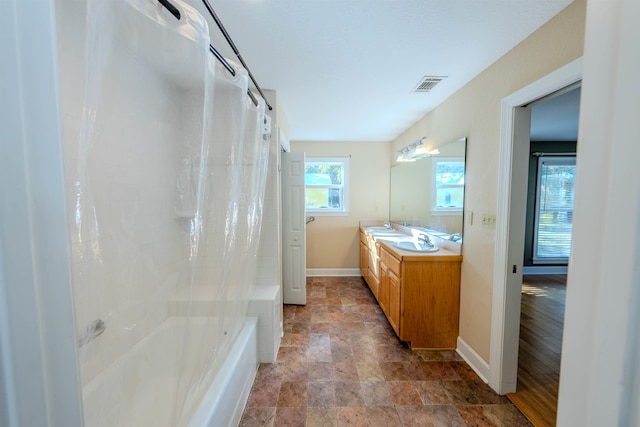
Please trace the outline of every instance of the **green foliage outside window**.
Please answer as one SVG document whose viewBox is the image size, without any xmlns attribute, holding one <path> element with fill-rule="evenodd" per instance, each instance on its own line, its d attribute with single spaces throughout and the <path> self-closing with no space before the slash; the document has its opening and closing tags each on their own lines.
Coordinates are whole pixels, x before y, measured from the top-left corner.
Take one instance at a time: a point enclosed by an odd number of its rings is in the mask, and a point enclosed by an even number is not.
<svg viewBox="0 0 640 427">
<path fill-rule="evenodd" d="M 346 209 L 344 200 L 346 164 L 344 161 L 335 161 L 327 160 L 319 161 L 308 160 L 305 164 L 305 205 L 307 210 L 314 211 L 343 211 Z"/>
<path fill-rule="evenodd" d="M 343 172 L 342 164 L 336 163 L 321 163 L 307 162 L 305 168 L 305 184 L 321 184 L 313 181 L 322 181 L 322 179 L 318 179 L 318 175 L 329 179 L 329 182 L 321 182 L 325 184 L 342 185 L 343 180 L 342 176 Z"/>
</svg>

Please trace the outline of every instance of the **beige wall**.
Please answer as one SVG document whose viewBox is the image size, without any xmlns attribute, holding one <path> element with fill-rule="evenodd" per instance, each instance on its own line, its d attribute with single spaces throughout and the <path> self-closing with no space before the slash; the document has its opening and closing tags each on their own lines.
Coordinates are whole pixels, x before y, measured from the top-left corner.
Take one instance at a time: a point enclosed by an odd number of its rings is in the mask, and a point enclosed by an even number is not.
<svg viewBox="0 0 640 427">
<path fill-rule="evenodd" d="M 336 269 L 349 268 L 359 268 L 359 243 L 358 228 L 360 220 L 388 220 L 388 212 L 390 172 L 390 160 L 389 142 L 291 142 L 291 151 L 305 152 L 307 157 L 315 157 L 350 156 L 349 167 L 349 214 L 345 216 L 322 216 L 314 213 L 316 220 L 307 225 L 307 269 L 330 268 Z"/>
<path fill-rule="evenodd" d="M 481 213 L 496 213 L 498 153 L 500 135 L 500 111 L 503 98 L 581 56 L 583 52 L 585 9 L 584 0 L 577 0 L 460 90 L 393 141 L 390 148 L 392 153 L 423 136 L 427 136 L 426 146 L 430 149 L 463 136 L 468 137 L 467 148 L 467 170 L 465 210 L 474 212 L 474 224 L 465 226 L 463 253 L 460 326 L 460 335 L 485 361 L 489 360 L 493 266 L 494 260 L 495 230 L 482 228 L 478 220 Z"/>
</svg>

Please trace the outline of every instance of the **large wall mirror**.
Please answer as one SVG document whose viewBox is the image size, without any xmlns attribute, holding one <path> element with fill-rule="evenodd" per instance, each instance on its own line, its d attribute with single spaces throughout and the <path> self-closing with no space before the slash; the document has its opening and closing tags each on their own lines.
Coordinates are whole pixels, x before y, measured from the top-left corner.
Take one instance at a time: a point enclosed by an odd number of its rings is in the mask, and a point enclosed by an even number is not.
<svg viewBox="0 0 640 427">
<path fill-rule="evenodd" d="M 390 205 L 390 221 L 401 225 L 424 228 L 433 234 L 455 242 L 462 243 L 463 235 L 464 191 L 466 142 L 466 138 L 462 138 L 444 145 L 433 151 L 426 157 L 412 161 L 401 162 L 391 168 Z"/>
</svg>

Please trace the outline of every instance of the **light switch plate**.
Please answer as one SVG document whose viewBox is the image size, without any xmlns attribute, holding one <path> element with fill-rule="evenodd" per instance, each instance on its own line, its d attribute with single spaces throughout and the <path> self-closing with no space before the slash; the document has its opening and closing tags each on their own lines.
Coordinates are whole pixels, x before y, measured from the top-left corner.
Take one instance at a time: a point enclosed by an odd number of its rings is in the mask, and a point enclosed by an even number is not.
<svg viewBox="0 0 640 427">
<path fill-rule="evenodd" d="M 496 214 L 492 213 L 482 213 L 481 222 L 482 227 L 484 228 L 495 229 L 496 225 Z"/>
</svg>

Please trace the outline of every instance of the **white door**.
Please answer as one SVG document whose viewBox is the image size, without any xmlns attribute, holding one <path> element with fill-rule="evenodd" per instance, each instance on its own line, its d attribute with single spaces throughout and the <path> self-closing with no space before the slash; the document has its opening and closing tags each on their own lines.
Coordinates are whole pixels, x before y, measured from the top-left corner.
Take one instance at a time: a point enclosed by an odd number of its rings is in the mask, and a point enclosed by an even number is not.
<svg viewBox="0 0 640 427">
<path fill-rule="evenodd" d="M 508 224 L 508 248 L 506 264 L 505 317 L 503 352 L 502 380 L 501 391 L 506 392 L 515 392 L 517 383 L 521 301 L 523 260 L 527 193 L 530 137 L 531 107 L 519 107 L 514 109 L 514 132 L 513 139 L 511 189 Z"/>
<path fill-rule="evenodd" d="M 283 303 L 288 304 L 306 305 L 306 256 L 305 191 L 304 173 L 305 169 L 305 152 L 283 152 L 281 160 L 282 204 L 283 278 Z"/>
</svg>

